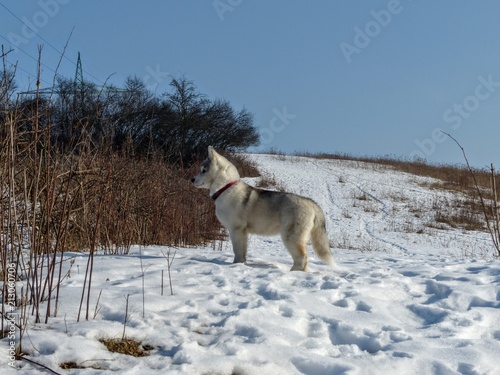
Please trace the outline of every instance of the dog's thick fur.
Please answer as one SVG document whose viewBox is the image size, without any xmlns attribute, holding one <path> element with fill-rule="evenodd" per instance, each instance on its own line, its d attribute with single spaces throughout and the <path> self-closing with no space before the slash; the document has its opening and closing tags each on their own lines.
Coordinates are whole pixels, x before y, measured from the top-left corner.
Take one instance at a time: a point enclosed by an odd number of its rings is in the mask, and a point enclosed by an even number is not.
<svg viewBox="0 0 500 375">
<path fill-rule="evenodd" d="M 273 235 L 280 234 L 282 239 L 294 262 L 291 270 L 307 271 L 308 263 L 307 244 L 310 237 L 316 253 L 321 260 L 328 265 L 333 267 L 333 257 L 330 250 L 325 224 L 325 218 L 322 210 L 313 200 L 293 194 L 259 189 L 252 187 L 240 180 L 239 174 L 235 166 L 210 146 L 208 150 L 209 156 L 202 164 L 200 173 L 191 179 L 195 187 L 210 189 L 210 194 L 215 200 L 216 216 L 225 228 L 229 231 L 234 253 L 234 263 L 246 263 L 248 234 Z M 231 182 L 236 183 L 228 187 Z M 225 187 L 224 191 L 220 192 Z"/>
</svg>

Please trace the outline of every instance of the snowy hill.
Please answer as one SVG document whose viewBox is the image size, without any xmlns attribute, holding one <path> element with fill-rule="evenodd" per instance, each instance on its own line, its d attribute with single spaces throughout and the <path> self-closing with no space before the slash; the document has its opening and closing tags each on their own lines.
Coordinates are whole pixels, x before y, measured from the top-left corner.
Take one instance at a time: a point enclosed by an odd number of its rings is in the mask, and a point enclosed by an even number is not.
<svg viewBox="0 0 500 375">
<path fill-rule="evenodd" d="M 96 318 L 76 323 L 86 260 L 86 254 L 65 254 L 74 260 L 70 277 L 63 282 L 58 317 L 50 320 L 49 325 L 37 324 L 30 327 L 23 344 L 29 358 L 60 373 L 77 374 L 100 374 L 105 370 L 123 374 L 195 374 L 246 375 L 305 374 L 309 375 L 356 374 L 464 374 L 500 374 L 500 261 L 493 258 L 489 236 L 485 233 L 441 228 L 435 224 L 434 211 L 451 200 L 451 193 L 431 188 L 431 180 L 394 171 L 387 167 L 350 161 L 333 161 L 263 155 L 250 155 L 262 171 L 288 191 L 311 197 L 324 209 L 336 264 L 333 271 L 324 266 L 310 250 L 310 273 L 290 272 L 292 261 L 278 237 L 251 237 L 247 265 L 233 265 L 231 245 L 225 241 L 220 252 L 211 248 L 177 249 L 171 268 L 173 295 L 170 294 L 167 272 L 167 249 L 158 247 L 136 248 L 127 256 L 98 256 L 93 277 L 92 312 L 96 311 Z M 129 301 L 126 335 L 148 346 L 148 356 L 139 358 L 108 352 L 99 339 L 122 337 L 127 294 Z M 46 372 L 38 366 L 22 361 L 15 362 L 18 370 L 10 369 L 6 354 L 0 357 L 2 373 L 30 374 Z M 81 368 L 62 370 L 59 364 L 73 362 Z M 2 340 L 2 352 L 8 353 L 8 342 Z M 165 285 L 161 296 L 162 272 Z"/>
</svg>

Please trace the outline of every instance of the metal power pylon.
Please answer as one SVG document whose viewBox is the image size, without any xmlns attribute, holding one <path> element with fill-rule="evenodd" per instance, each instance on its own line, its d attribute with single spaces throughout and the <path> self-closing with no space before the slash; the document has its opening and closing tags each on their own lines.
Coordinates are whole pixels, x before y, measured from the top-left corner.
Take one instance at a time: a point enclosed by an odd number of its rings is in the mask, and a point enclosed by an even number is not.
<svg viewBox="0 0 500 375">
<path fill-rule="evenodd" d="M 114 93 L 121 92 L 129 92 L 129 90 L 104 85 L 100 86 L 93 83 L 89 83 L 85 84 L 83 77 L 83 70 L 80 52 L 78 52 L 75 75 L 73 83 L 73 94 L 74 99 L 73 102 L 74 108 L 78 108 L 76 105 L 84 102 L 85 94 L 86 91 L 92 94 Z M 66 94 L 65 91 L 60 92 L 56 86 L 47 88 L 27 91 L 18 93 L 18 95 L 32 95 L 37 94 L 41 96 L 50 96 L 61 93 Z"/>
<path fill-rule="evenodd" d="M 73 90 L 74 88 L 73 99 L 73 110 L 76 110 L 78 104 L 82 105 L 84 98 L 84 87 L 83 72 L 80 53 L 79 51 L 77 60 L 75 76 L 74 81 L 74 85 Z"/>
<path fill-rule="evenodd" d="M 75 76 L 74 83 L 74 94 L 76 99 L 77 94 L 80 94 L 82 100 L 84 85 L 83 76 L 83 72 L 80 53 L 79 51 L 77 60 Z"/>
</svg>

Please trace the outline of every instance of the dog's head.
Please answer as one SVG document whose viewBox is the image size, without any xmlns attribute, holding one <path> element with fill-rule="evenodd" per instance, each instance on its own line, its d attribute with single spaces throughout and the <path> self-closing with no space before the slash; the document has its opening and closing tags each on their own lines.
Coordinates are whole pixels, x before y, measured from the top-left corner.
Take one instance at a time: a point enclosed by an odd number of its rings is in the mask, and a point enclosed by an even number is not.
<svg viewBox="0 0 500 375">
<path fill-rule="evenodd" d="M 239 174 L 235 166 L 223 156 L 217 153 L 213 147 L 209 145 L 208 150 L 208 157 L 202 164 L 199 173 L 190 180 L 196 188 L 205 188 L 209 189 L 214 185 L 218 187 L 232 181 L 239 180 Z"/>
</svg>

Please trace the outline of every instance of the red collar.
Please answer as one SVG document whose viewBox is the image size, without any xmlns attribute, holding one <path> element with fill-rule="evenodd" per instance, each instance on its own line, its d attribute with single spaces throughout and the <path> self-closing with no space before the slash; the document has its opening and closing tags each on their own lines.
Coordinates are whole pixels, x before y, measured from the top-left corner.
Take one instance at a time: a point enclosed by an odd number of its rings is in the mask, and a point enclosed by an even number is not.
<svg viewBox="0 0 500 375">
<path fill-rule="evenodd" d="M 234 181 L 229 183 L 220 189 L 212 195 L 212 199 L 215 201 L 223 192 L 232 186 L 238 183 L 238 181 Z"/>
</svg>

